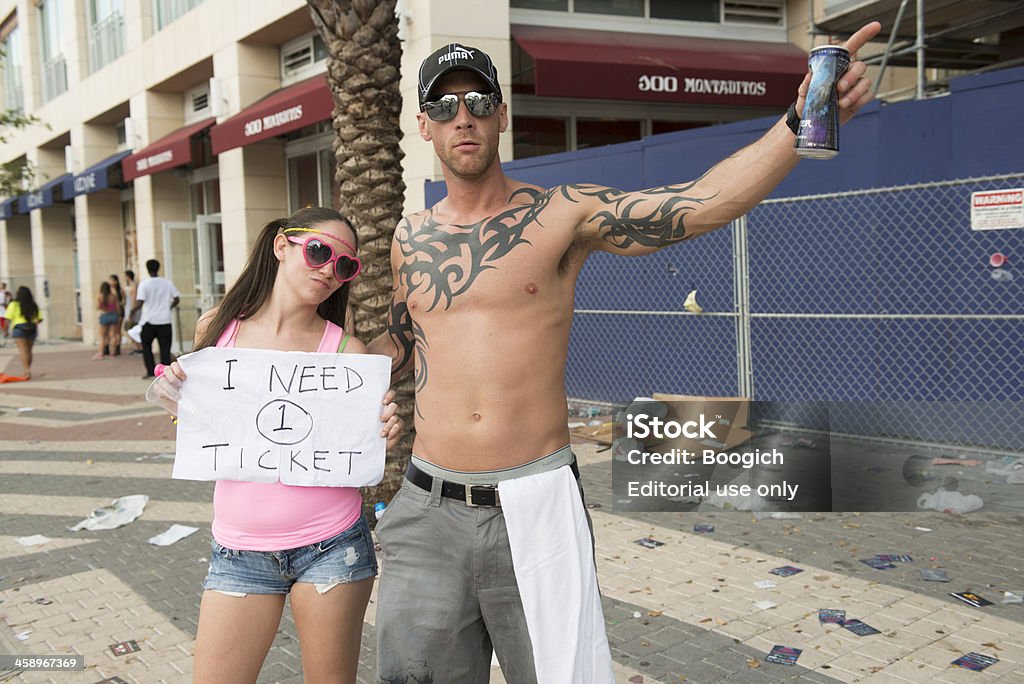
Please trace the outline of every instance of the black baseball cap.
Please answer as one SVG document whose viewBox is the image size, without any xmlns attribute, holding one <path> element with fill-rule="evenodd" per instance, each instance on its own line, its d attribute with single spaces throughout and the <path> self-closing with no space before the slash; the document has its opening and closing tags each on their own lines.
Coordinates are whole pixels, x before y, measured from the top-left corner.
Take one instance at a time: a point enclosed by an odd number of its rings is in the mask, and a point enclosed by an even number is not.
<svg viewBox="0 0 1024 684">
<path fill-rule="evenodd" d="M 453 71 L 463 70 L 478 74 L 501 99 L 502 93 L 498 81 L 496 69 L 490 57 L 481 50 L 456 43 L 451 43 L 435 51 L 421 63 L 418 82 L 420 105 L 429 100 L 428 95 L 438 79 Z"/>
</svg>

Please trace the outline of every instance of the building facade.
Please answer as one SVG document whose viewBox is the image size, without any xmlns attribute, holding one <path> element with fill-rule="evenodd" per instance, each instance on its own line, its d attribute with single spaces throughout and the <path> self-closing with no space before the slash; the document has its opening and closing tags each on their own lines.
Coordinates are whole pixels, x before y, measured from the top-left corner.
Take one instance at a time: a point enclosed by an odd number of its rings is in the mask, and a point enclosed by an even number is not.
<svg viewBox="0 0 1024 684">
<path fill-rule="evenodd" d="M 23 109 L 41 123 L 13 133 L 0 148 L 0 163 L 29 162 L 38 180 L 0 204 L 0 280 L 32 288 L 44 311 L 43 337 L 94 340 L 98 314 L 93 303 L 101 282 L 130 268 L 143 280 L 145 260 L 156 257 L 183 295 L 175 326 L 175 348 L 187 352 L 198 315 L 215 304 L 242 267 L 252 240 L 263 223 L 311 203 L 346 208 L 333 177 L 331 98 L 324 78 L 326 51 L 301 0 L 0 0 L 4 109 Z M 399 0 L 398 11 L 403 48 L 402 117 L 407 212 L 424 207 L 424 182 L 442 177 L 439 161 L 417 133 L 415 80 L 419 62 L 438 47 L 455 40 L 484 49 L 494 57 L 511 115 L 511 133 L 502 137 L 500 156 L 504 160 L 580 149 L 636 139 L 663 132 L 782 113 L 792 98 L 804 68 L 812 6 L 804 0 L 479 0 Z"/>
</svg>

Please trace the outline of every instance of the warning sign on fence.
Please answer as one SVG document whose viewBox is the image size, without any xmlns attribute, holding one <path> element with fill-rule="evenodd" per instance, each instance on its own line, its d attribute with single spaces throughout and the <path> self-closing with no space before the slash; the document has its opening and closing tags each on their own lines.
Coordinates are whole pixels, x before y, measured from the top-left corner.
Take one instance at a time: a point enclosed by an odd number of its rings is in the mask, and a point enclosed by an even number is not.
<svg viewBox="0 0 1024 684">
<path fill-rule="evenodd" d="M 977 192 L 971 194 L 971 230 L 990 230 L 1024 228 L 1024 189 L 1009 189 L 993 191 Z"/>
</svg>

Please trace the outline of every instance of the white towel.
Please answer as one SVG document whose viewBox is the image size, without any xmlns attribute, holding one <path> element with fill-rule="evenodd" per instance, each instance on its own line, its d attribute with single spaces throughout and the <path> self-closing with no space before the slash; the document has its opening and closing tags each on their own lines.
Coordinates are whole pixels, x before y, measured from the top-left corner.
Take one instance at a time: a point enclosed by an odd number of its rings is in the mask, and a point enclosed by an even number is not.
<svg viewBox="0 0 1024 684">
<path fill-rule="evenodd" d="M 570 468 L 565 466 L 555 470 L 503 481 L 497 485 L 508 534 L 515 572 L 533 649 L 538 684 L 614 684 L 610 651 L 608 644 L 593 557 L 591 535 L 575 479 Z"/>
</svg>

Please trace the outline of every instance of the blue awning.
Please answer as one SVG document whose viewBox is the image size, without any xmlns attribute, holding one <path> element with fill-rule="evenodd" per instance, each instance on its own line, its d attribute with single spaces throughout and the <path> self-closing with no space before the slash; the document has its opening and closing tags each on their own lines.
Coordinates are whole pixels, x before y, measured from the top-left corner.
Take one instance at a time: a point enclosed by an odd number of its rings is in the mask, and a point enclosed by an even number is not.
<svg viewBox="0 0 1024 684">
<path fill-rule="evenodd" d="M 17 196 L 6 200 L 0 203 L 0 220 L 7 220 L 11 218 L 14 212 L 15 205 L 17 204 Z"/>
<path fill-rule="evenodd" d="M 18 213 L 26 214 L 35 209 L 41 209 L 52 205 L 56 201 L 54 195 L 56 189 L 62 189 L 61 201 L 71 199 L 63 195 L 63 185 L 66 180 L 70 179 L 71 174 L 65 174 L 48 182 L 36 190 L 25 194 L 18 197 Z"/>
<path fill-rule="evenodd" d="M 82 194 L 87 194 L 122 184 L 121 161 L 132 153 L 129 151 L 122 151 L 111 156 L 77 174 L 64 180 L 63 187 L 63 195 L 66 200 Z"/>
</svg>

